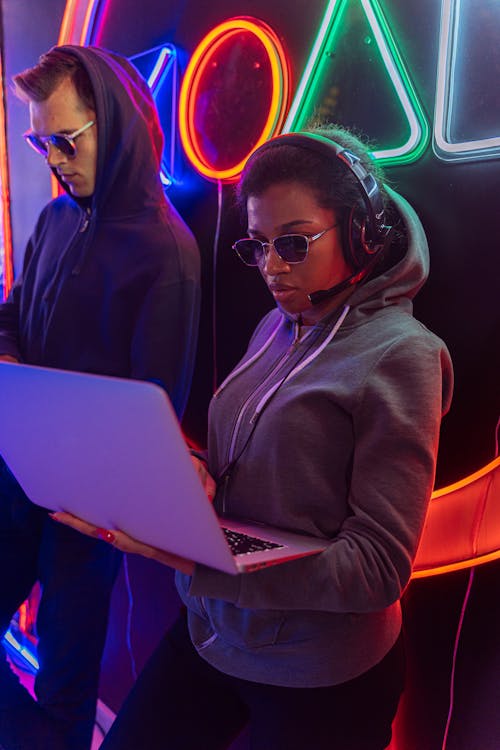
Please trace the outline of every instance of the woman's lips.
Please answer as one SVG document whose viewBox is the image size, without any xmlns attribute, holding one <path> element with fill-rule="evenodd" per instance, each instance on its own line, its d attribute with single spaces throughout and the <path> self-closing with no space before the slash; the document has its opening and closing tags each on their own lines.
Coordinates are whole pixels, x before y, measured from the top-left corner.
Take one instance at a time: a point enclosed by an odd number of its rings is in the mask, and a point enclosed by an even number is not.
<svg viewBox="0 0 500 750">
<path fill-rule="evenodd" d="M 281 284 L 273 283 L 269 284 L 269 288 L 274 297 L 278 301 L 283 301 L 295 293 L 295 287 Z"/>
</svg>

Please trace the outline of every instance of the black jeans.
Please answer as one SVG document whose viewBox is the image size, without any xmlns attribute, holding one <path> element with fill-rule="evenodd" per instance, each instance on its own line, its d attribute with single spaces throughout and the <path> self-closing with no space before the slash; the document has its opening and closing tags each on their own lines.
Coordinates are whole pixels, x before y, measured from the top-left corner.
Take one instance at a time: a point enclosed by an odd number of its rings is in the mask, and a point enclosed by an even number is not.
<svg viewBox="0 0 500 750">
<path fill-rule="evenodd" d="M 309 689 L 278 687 L 246 681 L 223 674 L 206 663 L 196 652 L 190 641 L 185 616 L 181 617 L 165 636 L 140 675 L 103 744 L 100 750 L 221 750 L 228 747 L 249 722 L 251 749 L 257 750 L 382 750 L 390 743 L 392 719 L 395 715 L 404 680 L 404 658 L 402 636 L 384 659 L 367 673 L 346 683 L 330 687 Z"/>
<path fill-rule="evenodd" d="M 30 503 L 0 458 L 0 641 L 8 628 L 13 615 L 29 593 L 36 580 L 40 581 L 42 591 L 37 620 L 39 670 L 35 682 L 36 702 L 23 687 L 7 663 L 5 652 L 0 643 L 0 746 L 8 750 L 88 750 L 91 743 L 97 697 L 100 663 L 105 641 L 111 592 L 122 558 L 121 553 L 103 542 L 86 537 L 51 520 L 45 511 Z"/>
</svg>

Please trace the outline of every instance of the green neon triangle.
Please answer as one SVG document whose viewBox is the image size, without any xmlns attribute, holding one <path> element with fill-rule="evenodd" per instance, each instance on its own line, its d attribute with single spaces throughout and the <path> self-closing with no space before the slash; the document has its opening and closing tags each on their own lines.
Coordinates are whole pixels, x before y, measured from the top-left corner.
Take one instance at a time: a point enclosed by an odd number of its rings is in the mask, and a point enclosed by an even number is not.
<svg viewBox="0 0 500 750">
<path fill-rule="evenodd" d="M 400 120 L 393 136 L 393 143 L 373 153 L 374 158 L 385 164 L 409 163 L 419 158 L 429 143 L 429 126 L 390 29 L 377 0 L 330 0 L 284 127 L 284 133 L 304 129 L 312 118 L 317 117 L 360 129 L 379 144 L 387 140 L 386 131 L 376 132 L 378 127 L 384 128 L 382 114 L 393 123 Z M 359 87 L 359 68 L 365 71 L 360 79 L 378 82 L 378 86 Z M 373 114 L 366 117 L 366 110 Z"/>
</svg>

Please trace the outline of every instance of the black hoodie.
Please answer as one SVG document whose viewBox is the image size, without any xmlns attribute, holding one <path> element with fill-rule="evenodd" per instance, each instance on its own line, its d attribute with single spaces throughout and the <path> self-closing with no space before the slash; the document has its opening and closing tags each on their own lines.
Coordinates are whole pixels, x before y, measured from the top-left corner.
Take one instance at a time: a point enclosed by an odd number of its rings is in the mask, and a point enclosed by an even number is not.
<svg viewBox="0 0 500 750">
<path fill-rule="evenodd" d="M 23 273 L 14 286 L 6 303 L 0 306 L 0 354 L 9 354 L 29 364 L 156 381 L 168 391 L 179 417 L 185 407 L 193 370 L 199 313 L 199 253 L 191 232 L 165 197 L 159 176 L 163 138 L 153 100 L 146 84 L 129 61 L 103 48 L 70 46 L 60 48 L 78 58 L 88 72 L 95 94 L 98 133 L 98 153 L 95 191 L 91 199 L 80 200 L 70 195 L 63 181 L 59 180 L 66 193 L 49 203 L 42 212 L 25 251 Z"/>
</svg>

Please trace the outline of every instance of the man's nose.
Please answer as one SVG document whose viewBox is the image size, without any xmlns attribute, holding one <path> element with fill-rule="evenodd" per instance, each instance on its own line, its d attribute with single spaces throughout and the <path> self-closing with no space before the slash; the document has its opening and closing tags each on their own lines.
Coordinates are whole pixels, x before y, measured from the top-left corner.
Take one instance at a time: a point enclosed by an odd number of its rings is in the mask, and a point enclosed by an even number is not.
<svg viewBox="0 0 500 750">
<path fill-rule="evenodd" d="M 46 163 L 51 167 L 56 168 L 67 160 L 67 158 L 65 154 L 50 142 L 46 143 L 47 150 Z"/>
</svg>

